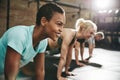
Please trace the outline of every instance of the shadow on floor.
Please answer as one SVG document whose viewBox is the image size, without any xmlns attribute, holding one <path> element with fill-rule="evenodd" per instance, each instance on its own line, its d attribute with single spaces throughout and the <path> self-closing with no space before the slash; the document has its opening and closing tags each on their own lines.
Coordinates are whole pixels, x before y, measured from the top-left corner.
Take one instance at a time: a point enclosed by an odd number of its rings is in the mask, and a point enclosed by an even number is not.
<svg viewBox="0 0 120 80">
<path fill-rule="evenodd" d="M 101 68 L 103 66 L 101 64 L 89 62 L 89 63 L 81 61 L 78 61 L 85 64 L 86 65 L 98 68 Z M 75 68 L 79 68 L 81 66 L 76 65 L 76 64 L 75 60 L 72 60 L 69 71 L 73 71 Z"/>
<path fill-rule="evenodd" d="M 45 80 L 57 80 L 57 74 L 56 76 L 57 72 L 57 66 L 59 62 L 59 57 L 47 56 L 46 55 L 45 64 Z"/>
<path fill-rule="evenodd" d="M 59 61 L 59 57 L 49 56 L 47 58 L 46 56 L 45 67 L 45 72 L 46 70 L 45 76 L 45 80 L 57 80 L 57 69 Z M 72 71 L 76 68 L 80 68 L 80 66 L 76 65 L 76 64 L 75 60 L 72 60 L 70 66 L 69 71 Z M 93 67 L 100 68 L 103 66 L 97 63 L 86 63 L 82 61 L 79 61 L 85 64 L 86 65 L 92 66 Z M 63 71 L 62 76 L 66 77 L 66 75 Z"/>
<path fill-rule="evenodd" d="M 45 80 L 57 80 L 57 70 L 59 61 L 59 57 L 51 56 L 46 56 L 45 61 Z M 75 60 L 72 60 L 69 68 L 69 71 L 72 71 L 76 68 L 80 68 L 80 66 L 76 65 L 76 64 Z M 80 62 L 85 64 L 86 65 L 92 66 L 97 68 L 101 68 L 102 66 L 102 65 L 95 63 L 85 63 L 81 61 Z M 25 75 L 21 72 L 19 76 L 20 77 L 29 77 L 31 76 L 27 76 Z M 68 77 L 67 76 L 65 73 L 66 72 L 62 72 L 62 76 L 64 77 Z M 26 80 L 36 80 L 33 78 L 29 79 L 23 79 Z"/>
</svg>

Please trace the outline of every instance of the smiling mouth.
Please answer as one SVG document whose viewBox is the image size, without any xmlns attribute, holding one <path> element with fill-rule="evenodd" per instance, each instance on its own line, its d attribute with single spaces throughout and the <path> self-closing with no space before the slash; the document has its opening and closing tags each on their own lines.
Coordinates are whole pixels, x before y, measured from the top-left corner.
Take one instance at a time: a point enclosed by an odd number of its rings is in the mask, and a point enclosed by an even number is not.
<svg viewBox="0 0 120 80">
<path fill-rule="evenodd" d="M 58 33 L 56 35 L 57 37 L 61 37 L 59 36 L 62 34 Z"/>
</svg>

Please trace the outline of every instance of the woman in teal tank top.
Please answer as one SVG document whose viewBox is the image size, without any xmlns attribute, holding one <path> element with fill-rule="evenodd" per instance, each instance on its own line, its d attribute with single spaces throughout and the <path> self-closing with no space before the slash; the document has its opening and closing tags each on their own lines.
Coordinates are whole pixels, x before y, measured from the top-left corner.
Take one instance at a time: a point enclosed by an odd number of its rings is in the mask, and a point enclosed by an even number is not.
<svg viewBox="0 0 120 80">
<path fill-rule="evenodd" d="M 5 80 L 16 80 L 19 69 L 27 64 L 32 60 L 34 61 L 35 65 L 34 64 L 35 76 L 34 74 L 35 79 L 33 80 L 44 80 L 44 73 L 45 75 L 44 66 L 44 53 L 46 49 L 47 45 L 47 38 L 51 38 L 52 40 L 56 40 L 56 38 L 58 38 L 62 31 L 63 27 L 65 23 L 65 11 L 59 5 L 52 3 L 48 3 L 43 5 L 39 8 L 39 9 L 36 16 L 36 21 L 35 25 L 31 26 L 22 26 L 24 25 L 15 26 L 6 31 L 2 37 L 1 36 L 0 43 L 0 74 L 5 76 Z"/>
</svg>

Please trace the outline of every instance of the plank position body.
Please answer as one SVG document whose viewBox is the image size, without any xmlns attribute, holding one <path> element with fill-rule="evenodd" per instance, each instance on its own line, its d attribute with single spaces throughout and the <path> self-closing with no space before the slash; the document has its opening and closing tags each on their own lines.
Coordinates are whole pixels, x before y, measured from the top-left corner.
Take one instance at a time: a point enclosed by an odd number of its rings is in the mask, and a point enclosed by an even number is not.
<svg viewBox="0 0 120 80">
<path fill-rule="evenodd" d="M 80 18 L 80 19 L 77 20 L 76 24 L 78 27 L 78 29 L 76 30 L 67 28 L 63 28 L 63 32 L 61 33 L 61 37 L 56 40 L 56 42 L 55 42 L 50 39 L 49 40 L 49 44 L 52 50 L 53 49 L 57 47 L 60 47 L 60 59 L 58 67 L 57 76 L 58 80 L 67 80 L 67 79 L 61 76 L 62 70 L 65 65 L 65 73 L 69 75 L 70 73 L 68 72 L 68 68 L 71 62 L 72 54 L 72 50 L 74 46 L 75 41 L 78 39 L 88 39 L 93 35 L 94 35 L 97 30 L 97 26 L 91 21 L 89 20 L 85 20 Z"/>
<path fill-rule="evenodd" d="M 34 59 L 34 65 L 35 65 L 34 69 L 35 75 L 35 79 L 33 80 L 44 80 L 44 73 L 45 75 L 44 66 L 44 53 L 46 49 L 47 45 L 47 38 L 49 38 L 53 40 L 57 40 L 55 39 L 58 38 L 62 31 L 63 27 L 65 23 L 65 13 L 63 9 L 59 6 L 57 4 L 49 3 L 48 4 L 44 4 L 44 5 L 40 7 L 37 13 L 36 20 L 36 24 L 31 26 L 25 26 L 21 25 L 13 27 L 6 31 L 2 37 L 0 39 L 0 74 L 5 76 L 5 80 L 16 80 L 19 69 L 27 64 L 32 60 Z"/>
</svg>

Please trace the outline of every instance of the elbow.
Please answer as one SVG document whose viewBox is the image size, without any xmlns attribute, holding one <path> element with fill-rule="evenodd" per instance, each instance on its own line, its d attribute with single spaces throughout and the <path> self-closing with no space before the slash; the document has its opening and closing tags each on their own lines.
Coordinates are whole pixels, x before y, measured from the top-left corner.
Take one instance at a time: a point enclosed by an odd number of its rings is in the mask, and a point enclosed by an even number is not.
<svg viewBox="0 0 120 80">
<path fill-rule="evenodd" d="M 61 56 L 60 59 L 61 60 L 59 61 L 66 62 L 66 57 Z"/>
</svg>

